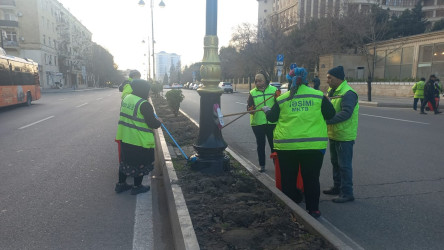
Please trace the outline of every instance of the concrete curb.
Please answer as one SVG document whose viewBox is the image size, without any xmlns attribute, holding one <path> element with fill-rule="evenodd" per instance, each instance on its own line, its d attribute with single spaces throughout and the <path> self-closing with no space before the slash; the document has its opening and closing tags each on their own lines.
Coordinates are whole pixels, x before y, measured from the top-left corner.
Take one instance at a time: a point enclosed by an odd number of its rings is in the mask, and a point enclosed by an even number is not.
<svg viewBox="0 0 444 250">
<path fill-rule="evenodd" d="M 156 154 L 155 171 L 156 173 L 161 175 L 163 180 L 164 185 L 167 196 L 168 210 L 170 218 L 170 222 L 174 241 L 175 250 L 194 250 L 200 249 L 186 203 L 181 188 L 178 184 L 178 180 L 171 158 L 165 138 L 161 129 L 155 129 L 156 148 L 155 153 Z"/>
</svg>

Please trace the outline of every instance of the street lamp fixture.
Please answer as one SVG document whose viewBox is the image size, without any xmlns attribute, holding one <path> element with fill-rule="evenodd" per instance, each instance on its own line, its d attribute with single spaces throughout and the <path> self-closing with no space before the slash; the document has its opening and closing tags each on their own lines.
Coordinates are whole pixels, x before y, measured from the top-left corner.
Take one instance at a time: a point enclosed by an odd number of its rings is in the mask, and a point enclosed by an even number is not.
<svg viewBox="0 0 444 250">
<path fill-rule="evenodd" d="M 153 0 L 151 0 L 150 8 L 151 10 L 151 26 L 152 35 L 151 37 L 152 47 L 153 67 L 153 81 L 155 84 L 156 79 L 155 70 L 155 51 L 154 46 L 155 42 L 154 37 L 154 27 L 153 8 Z M 138 4 L 141 6 L 145 6 L 145 4 L 144 0 L 140 0 Z M 159 2 L 159 7 L 163 8 L 164 6 L 165 8 L 165 3 L 161 0 L 160 4 Z"/>
</svg>

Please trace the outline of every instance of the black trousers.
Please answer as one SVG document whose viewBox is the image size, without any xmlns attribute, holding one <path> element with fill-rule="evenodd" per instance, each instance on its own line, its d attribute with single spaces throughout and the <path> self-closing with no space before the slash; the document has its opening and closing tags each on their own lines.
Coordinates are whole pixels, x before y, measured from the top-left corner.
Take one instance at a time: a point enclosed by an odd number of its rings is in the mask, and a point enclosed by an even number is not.
<svg viewBox="0 0 444 250">
<path fill-rule="evenodd" d="M 295 201 L 299 200 L 297 188 L 297 178 L 299 166 L 300 164 L 304 188 L 304 194 L 306 206 L 306 210 L 311 211 L 319 211 L 320 184 L 319 181 L 320 171 L 323 162 L 324 154 L 319 150 L 276 150 L 278 156 L 281 175 L 282 192 Z"/>
<path fill-rule="evenodd" d="M 426 106 L 428 102 L 430 102 L 433 108 L 435 113 L 439 112 L 437 110 L 436 102 L 435 101 L 435 97 L 425 97 L 423 100 L 422 104 L 421 105 L 421 112 L 424 112 L 425 106 Z"/>
<path fill-rule="evenodd" d="M 276 126 L 275 124 L 263 124 L 265 125 L 252 126 L 252 129 L 254 133 L 256 138 L 257 148 L 257 152 L 260 166 L 265 166 L 265 149 L 266 137 L 267 139 L 272 153 L 273 151 L 274 153 L 273 144 L 273 131 Z"/>
<path fill-rule="evenodd" d="M 417 110 L 417 105 L 419 99 L 421 103 L 421 107 L 422 106 L 423 100 L 423 98 L 414 98 L 413 109 L 416 110 Z"/>
</svg>

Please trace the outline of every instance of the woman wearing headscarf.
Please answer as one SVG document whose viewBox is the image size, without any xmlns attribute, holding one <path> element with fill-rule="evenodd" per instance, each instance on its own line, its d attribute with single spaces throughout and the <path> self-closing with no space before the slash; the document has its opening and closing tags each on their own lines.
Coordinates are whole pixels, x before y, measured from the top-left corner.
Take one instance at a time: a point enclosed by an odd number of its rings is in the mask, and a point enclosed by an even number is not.
<svg viewBox="0 0 444 250">
<path fill-rule="evenodd" d="M 273 137 L 274 139 L 274 149 L 277 153 L 280 167 L 282 192 L 296 202 L 300 202 L 302 198 L 297 188 L 297 177 L 300 166 L 304 187 L 304 193 L 307 212 L 315 218 L 320 217 L 319 204 L 320 190 L 319 177 L 328 140 L 326 120 L 332 118 L 335 114 L 335 109 L 327 97 L 325 97 L 321 91 L 308 87 L 306 79 L 307 73 L 304 68 L 297 68 L 292 72 L 293 76 L 288 76 L 291 80 L 290 90 L 278 97 L 275 104 L 270 109 L 268 106 L 263 107 L 267 120 L 271 122 L 277 122 Z"/>
<path fill-rule="evenodd" d="M 117 194 L 131 189 L 131 194 L 135 195 L 149 191 L 151 187 L 142 185 L 143 176 L 147 175 L 153 170 L 155 141 L 153 133 L 153 129 L 157 129 L 161 126 L 161 122 L 155 117 L 153 108 L 147 100 L 150 88 L 149 82 L 142 80 L 133 80 L 131 86 L 133 91 L 122 100 L 118 125 L 116 140 L 121 142 L 121 160 L 119 168 L 119 181 L 116 185 L 115 190 Z M 134 185 L 132 186 L 126 183 L 127 176 L 134 177 Z"/>
<path fill-rule="evenodd" d="M 256 138 L 257 148 L 257 152 L 259 160 L 260 169 L 261 173 L 265 171 L 265 148 L 266 138 L 267 138 L 271 151 L 274 152 L 273 147 L 273 131 L 277 123 L 267 121 L 264 112 L 261 111 L 250 114 L 250 124 Z M 247 109 L 251 111 L 260 109 L 264 106 L 273 106 L 275 102 L 275 98 L 272 96 L 276 96 L 277 88 L 268 84 L 270 83 L 268 76 L 265 72 L 261 71 L 255 75 L 255 87 L 250 92 L 247 103 Z"/>
</svg>

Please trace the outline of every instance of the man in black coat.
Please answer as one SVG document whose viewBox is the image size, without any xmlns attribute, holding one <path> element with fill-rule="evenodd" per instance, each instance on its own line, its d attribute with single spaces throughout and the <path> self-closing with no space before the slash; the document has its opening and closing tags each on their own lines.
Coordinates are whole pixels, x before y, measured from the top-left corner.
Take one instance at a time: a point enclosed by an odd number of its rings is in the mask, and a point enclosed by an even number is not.
<svg viewBox="0 0 444 250">
<path fill-rule="evenodd" d="M 435 88 L 434 84 L 437 78 L 436 77 L 434 74 L 432 74 L 429 79 L 426 83 L 424 87 L 424 100 L 421 105 L 421 110 L 420 114 L 428 114 L 424 112 L 425 106 L 428 102 L 430 102 L 433 108 L 435 114 L 438 114 L 442 112 L 438 111 L 437 112 L 437 108 L 435 100 Z"/>
</svg>

